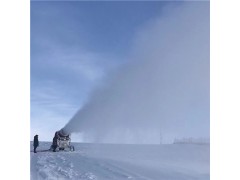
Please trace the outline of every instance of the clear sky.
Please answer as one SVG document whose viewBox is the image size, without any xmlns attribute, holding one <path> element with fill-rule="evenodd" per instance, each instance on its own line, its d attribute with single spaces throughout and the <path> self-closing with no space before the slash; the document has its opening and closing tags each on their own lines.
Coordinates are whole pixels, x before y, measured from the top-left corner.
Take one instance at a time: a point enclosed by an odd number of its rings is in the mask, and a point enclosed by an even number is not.
<svg viewBox="0 0 240 180">
<path fill-rule="evenodd" d="M 85 103 L 89 97 L 91 92 L 96 88 L 109 73 L 122 64 L 127 63 L 129 59 L 129 54 L 134 51 L 134 45 L 136 38 L 144 27 L 155 19 L 166 16 L 163 10 L 166 6 L 176 7 L 188 2 L 164 2 L 159 1 L 151 2 L 144 1 L 140 2 L 112 2 L 108 1 L 102 2 L 68 1 L 32 1 L 31 4 L 31 138 L 35 134 L 39 134 L 41 140 L 51 140 L 55 131 L 63 127 L 72 117 Z"/>
</svg>

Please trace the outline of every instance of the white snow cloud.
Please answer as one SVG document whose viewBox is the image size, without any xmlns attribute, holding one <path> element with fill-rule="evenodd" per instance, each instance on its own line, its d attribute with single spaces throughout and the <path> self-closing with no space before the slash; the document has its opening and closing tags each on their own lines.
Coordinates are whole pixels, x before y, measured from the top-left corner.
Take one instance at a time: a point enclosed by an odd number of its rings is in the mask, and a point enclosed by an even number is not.
<svg viewBox="0 0 240 180">
<path fill-rule="evenodd" d="M 83 132 L 92 136 L 93 141 L 102 142 L 108 141 L 113 142 L 126 142 L 124 139 L 131 137 L 132 143 L 145 142 L 159 142 L 159 133 L 163 133 L 163 138 L 172 140 L 174 136 L 202 136 L 209 136 L 209 2 L 195 3 L 190 2 L 177 7 L 172 6 L 165 9 L 165 13 L 158 19 L 154 19 L 141 29 L 136 35 L 135 44 L 132 50 L 131 63 L 119 69 L 116 73 L 111 75 L 105 86 L 95 91 L 86 105 L 81 108 L 65 127 L 70 132 Z"/>
</svg>

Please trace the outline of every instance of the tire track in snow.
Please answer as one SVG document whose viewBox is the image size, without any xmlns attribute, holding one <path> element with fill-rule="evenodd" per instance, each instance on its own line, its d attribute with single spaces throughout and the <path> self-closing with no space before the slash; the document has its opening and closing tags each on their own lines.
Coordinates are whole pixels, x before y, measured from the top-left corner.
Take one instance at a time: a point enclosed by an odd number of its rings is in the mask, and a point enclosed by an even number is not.
<svg viewBox="0 0 240 180">
<path fill-rule="evenodd" d="M 132 172 L 130 172 L 122 167 L 116 166 L 114 162 L 110 162 L 109 160 L 105 160 L 101 159 L 103 160 L 94 160 L 98 162 L 97 165 L 98 163 L 99 168 L 107 172 L 105 173 L 109 175 L 109 179 L 122 179 L 139 180 L 150 180 L 146 178 L 136 174 Z"/>
</svg>

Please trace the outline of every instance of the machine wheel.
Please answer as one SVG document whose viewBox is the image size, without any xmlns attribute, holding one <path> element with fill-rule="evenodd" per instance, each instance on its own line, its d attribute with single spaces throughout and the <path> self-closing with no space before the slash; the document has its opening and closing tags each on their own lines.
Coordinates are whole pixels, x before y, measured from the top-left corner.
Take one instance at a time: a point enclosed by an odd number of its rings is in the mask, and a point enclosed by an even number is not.
<svg viewBox="0 0 240 180">
<path fill-rule="evenodd" d="M 75 151 L 75 150 L 74 146 L 70 146 L 70 151 Z"/>
</svg>

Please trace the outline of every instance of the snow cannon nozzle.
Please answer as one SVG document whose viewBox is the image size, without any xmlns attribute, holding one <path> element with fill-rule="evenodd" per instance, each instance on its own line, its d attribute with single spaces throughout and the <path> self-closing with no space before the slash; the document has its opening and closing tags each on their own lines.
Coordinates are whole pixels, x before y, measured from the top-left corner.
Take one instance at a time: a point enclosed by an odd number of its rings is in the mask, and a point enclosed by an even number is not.
<svg viewBox="0 0 240 180">
<path fill-rule="evenodd" d="M 63 129 L 60 130 L 55 133 L 55 137 L 57 135 L 61 137 L 66 137 L 70 135 L 70 134 Z"/>
</svg>

